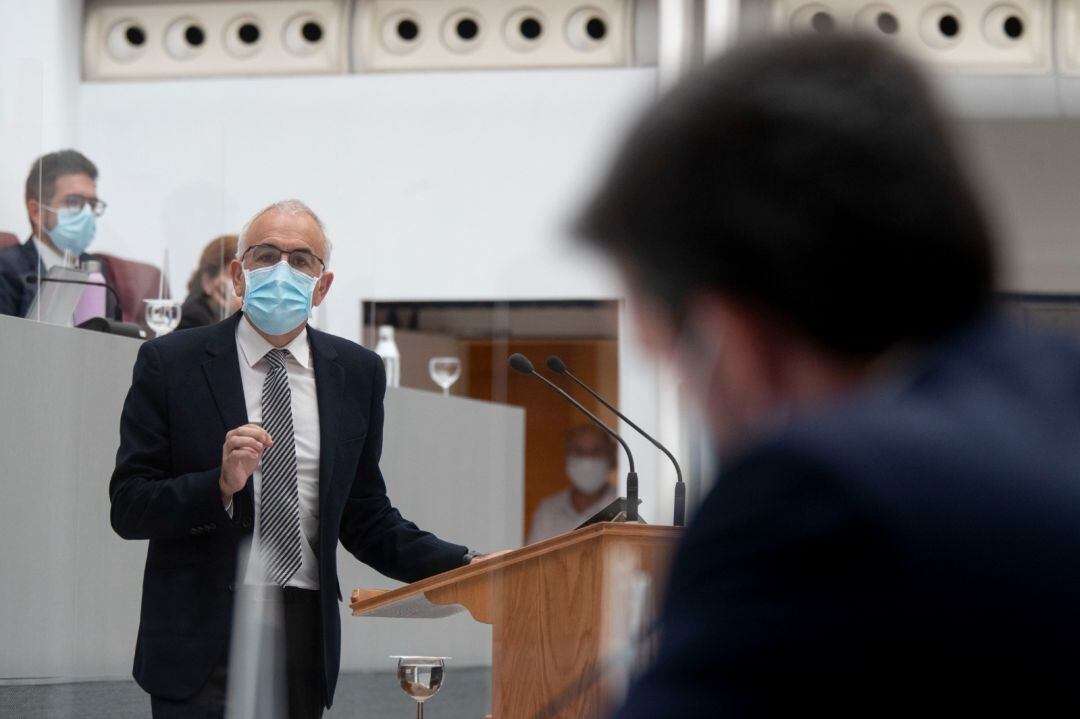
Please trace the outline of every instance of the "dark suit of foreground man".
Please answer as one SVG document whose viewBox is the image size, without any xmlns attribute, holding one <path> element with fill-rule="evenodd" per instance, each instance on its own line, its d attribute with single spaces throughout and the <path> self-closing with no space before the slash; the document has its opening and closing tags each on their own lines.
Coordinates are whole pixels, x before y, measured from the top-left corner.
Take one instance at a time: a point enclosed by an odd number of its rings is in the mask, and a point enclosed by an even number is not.
<svg viewBox="0 0 1080 719">
<path fill-rule="evenodd" d="M 987 228 L 920 76 L 891 50 L 865 41 L 835 37 L 780 40 L 736 50 L 678 88 L 642 121 L 582 221 L 583 235 L 617 259 L 632 289 L 643 334 L 654 351 L 672 362 L 703 411 L 720 452 L 722 472 L 688 528 L 674 563 L 661 620 L 658 656 L 630 690 L 618 719 L 710 716 L 1038 715 L 1051 706 L 1058 715 L 1076 715 L 1080 699 L 1080 352 L 1070 343 L 1012 329 L 990 312 L 995 262 Z"/>
<path fill-rule="evenodd" d="M 266 576 L 245 575 L 245 582 L 281 585 L 290 718 L 316 716 L 333 700 L 341 650 L 335 548 L 339 541 L 360 560 L 386 575 L 407 582 L 461 566 L 468 560 L 466 547 L 446 543 L 403 519 L 389 501 L 380 468 L 385 380 L 381 359 L 356 344 L 306 327 L 309 306 L 321 302 L 334 278 L 325 269 L 328 247 L 319 222 L 305 206 L 291 200 L 265 209 L 245 228 L 233 274 L 238 294 L 245 297 L 245 311 L 222 323 L 168 335 L 142 345 L 121 420 L 121 442 L 110 487 L 112 525 L 124 539 L 150 539 L 133 676 L 151 696 L 155 717 L 222 716 L 239 545 L 254 533 L 268 564 Z M 291 426 L 281 423 L 277 413 L 289 409 L 289 395 L 273 377 L 285 370 L 291 394 Z M 251 407 L 260 412 L 264 429 L 249 423 Z M 287 443 L 296 446 L 287 456 L 273 450 Z M 287 348 L 291 353 L 273 361 L 274 348 Z M 258 369 L 266 376 L 252 386 Z"/>
</svg>

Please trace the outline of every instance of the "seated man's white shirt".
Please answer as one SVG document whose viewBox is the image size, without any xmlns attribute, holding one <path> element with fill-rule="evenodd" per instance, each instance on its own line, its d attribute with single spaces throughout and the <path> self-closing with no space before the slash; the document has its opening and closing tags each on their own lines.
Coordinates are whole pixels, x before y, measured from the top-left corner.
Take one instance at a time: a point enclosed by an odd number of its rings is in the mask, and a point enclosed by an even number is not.
<svg viewBox="0 0 1080 719">
<path fill-rule="evenodd" d="M 46 271 L 57 265 L 64 266 L 64 253 L 59 253 L 44 242 L 33 236 L 32 241 L 40 259 Z"/>
<path fill-rule="evenodd" d="M 527 542 L 530 544 L 574 529 L 586 520 L 602 509 L 617 497 L 614 485 L 608 484 L 600 498 L 582 512 L 577 512 L 573 507 L 570 488 L 549 496 L 543 500 L 534 512 Z"/>
<path fill-rule="evenodd" d="M 286 585 L 307 589 L 319 589 L 319 574 L 315 547 L 318 539 L 320 428 L 314 371 L 306 328 L 284 348 L 289 354 L 286 365 L 291 396 L 298 485 L 300 523 L 304 540 L 301 544 L 301 566 Z M 237 325 L 236 335 L 241 378 L 249 422 L 262 422 L 262 391 L 269 366 L 265 356 L 274 347 L 253 328 L 244 317 Z M 262 480 L 262 470 L 257 468 L 252 476 L 255 512 L 255 526 L 251 548 L 253 554 L 258 551 L 260 540 L 260 495 Z M 243 583 L 264 585 L 269 583 L 256 566 L 257 562 L 250 562 Z"/>
</svg>

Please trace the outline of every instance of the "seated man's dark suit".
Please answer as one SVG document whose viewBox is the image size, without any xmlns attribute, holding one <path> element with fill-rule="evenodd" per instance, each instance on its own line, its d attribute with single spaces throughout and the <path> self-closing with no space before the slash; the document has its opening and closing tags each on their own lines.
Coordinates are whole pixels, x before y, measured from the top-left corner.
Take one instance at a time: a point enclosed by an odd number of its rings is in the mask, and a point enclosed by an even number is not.
<svg viewBox="0 0 1080 719">
<path fill-rule="evenodd" d="M 0 314 L 25 318 L 37 293 L 37 285 L 27 282 L 27 277 L 37 275 L 39 264 L 42 276 L 46 273 L 45 267 L 40 261 L 34 242 L 29 240 L 0 251 Z M 114 297 L 106 292 L 106 314 L 110 317 L 114 316 L 116 305 Z M 103 272 L 107 283 L 113 284 L 107 263 L 102 262 Z M 84 262 L 90 260 L 101 260 L 93 255 L 85 253 L 78 258 Z"/>
<path fill-rule="evenodd" d="M 1080 704 L 1080 351 L 1068 341 L 1025 334 L 995 319 L 981 321 L 950 336 L 904 375 L 783 430 L 727 465 L 686 532 L 675 561 L 662 614 L 658 657 L 630 691 L 618 719 L 706 716 L 880 716 L 884 714 L 990 716 L 1022 707 L 1019 717 L 1052 708 L 1054 715 L 1076 715 Z"/>
<path fill-rule="evenodd" d="M 140 350 L 121 420 L 121 442 L 110 486 L 112 527 L 127 539 L 149 539 L 133 675 L 148 694 L 183 700 L 198 691 L 227 650 L 240 541 L 252 533 L 254 510 L 251 481 L 234 498 L 234 517 L 225 512 L 218 483 L 225 433 L 247 422 L 235 334 L 240 312 L 227 321 L 165 336 L 145 343 Z M 318 559 L 326 701 L 332 702 L 340 659 L 339 587 L 336 572 L 336 545 L 339 540 L 355 557 L 391 578 L 410 582 L 463 565 L 467 548 L 442 541 L 405 520 L 390 503 L 379 467 L 382 441 L 385 376 L 380 357 L 352 342 L 308 328 L 315 378 L 321 439 Z"/>
</svg>

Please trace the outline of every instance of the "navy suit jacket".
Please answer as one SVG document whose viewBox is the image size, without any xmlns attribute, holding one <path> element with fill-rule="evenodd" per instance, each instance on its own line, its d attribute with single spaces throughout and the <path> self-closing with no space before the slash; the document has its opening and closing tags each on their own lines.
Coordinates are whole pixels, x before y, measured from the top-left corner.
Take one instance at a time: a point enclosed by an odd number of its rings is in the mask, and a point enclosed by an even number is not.
<svg viewBox="0 0 1080 719">
<path fill-rule="evenodd" d="M 0 251 L 0 314 L 25 318 L 37 293 L 37 285 L 28 283 L 26 277 L 37 273 L 40 262 L 39 255 L 33 242 L 29 239 L 24 242 Z M 116 303 L 111 294 L 106 294 L 106 311 L 110 318 L 115 311 Z M 114 284 L 107 263 L 102 262 L 104 276 L 110 285 Z M 85 253 L 79 257 L 81 261 L 101 260 L 93 255 Z M 45 267 L 41 264 L 41 273 L 45 275 Z"/>
<path fill-rule="evenodd" d="M 240 544 L 253 531 L 254 511 L 251 482 L 235 497 L 233 518 L 224 511 L 218 482 L 225 433 L 248 422 L 234 334 L 242 312 L 220 323 L 169 334 L 141 345 L 120 423 L 120 445 L 110 485 L 112 527 L 124 539 L 149 539 L 133 675 L 149 694 L 178 700 L 195 694 L 227 651 Z M 339 541 L 360 560 L 393 579 L 409 582 L 462 566 L 467 548 L 440 540 L 404 519 L 389 501 L 379 465 L 382 442 L 385 375 L 380 357 L 354 343 L 310 328 L 308 334 L 313 359 L 321 438 L 318 556 L 325 686 L 328 707 L 334 695 L 340 659 L 339 588 L 336 571 L 336 546 Z"/>
<path fill-rule="evenodd" d="M 1023 332 L 989 318 L 953 335 L 931 352 L 901 384 L 880 387 L 788 428 L 726 466 L 691 523 L 676 554 L 661 619 L 656 661 L 631 688 L 617 719 L 657 719 L 693 716 L 943 715 L 990 716 L 1019 707 L 1029 717 L 1049 706 L 1055 715 L 1075 715 L 1080 707 L 1080 402 L 1080 351 L 1070 342 Z"/>
</svg>

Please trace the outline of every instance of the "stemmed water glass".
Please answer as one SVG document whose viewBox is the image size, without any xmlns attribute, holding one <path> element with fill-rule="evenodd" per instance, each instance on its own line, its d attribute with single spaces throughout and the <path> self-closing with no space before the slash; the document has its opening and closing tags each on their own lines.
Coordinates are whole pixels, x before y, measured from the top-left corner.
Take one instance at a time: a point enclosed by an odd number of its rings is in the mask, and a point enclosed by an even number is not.
<svg viewBox="0 0 1080 719">
<path fill-rule="evenodd" d="M 172 331 L 179 325 L 181 318 L 181 301 L 172 299 L 145 299 L 146 307 L 146 323 L 154 331 L 156 336 L 161 336 Z"/>
<path fill-rule="evenodd" d="M 429 360 L 429 374 L 433 382 L 442 387 L 444 396 L 449 396 L 450 387 L 460 378 L 461 372 L 461 362 L 459 358 L 455 357 L 434 357 Z"/>
<path fill-rule="evenodd" d="M 396 656 L 391 658 L 398 659 L 397 676 L 402 690 L 417 701 L 417 719 L 423 719 L 424 713 L 424 702 L 436 694 L 441 687 L 443 682 L 445 662 L 449 657 Z"/>
</svg>

